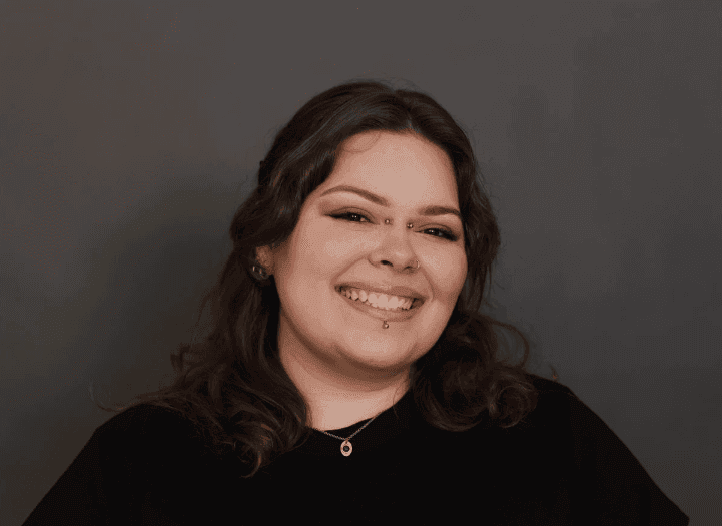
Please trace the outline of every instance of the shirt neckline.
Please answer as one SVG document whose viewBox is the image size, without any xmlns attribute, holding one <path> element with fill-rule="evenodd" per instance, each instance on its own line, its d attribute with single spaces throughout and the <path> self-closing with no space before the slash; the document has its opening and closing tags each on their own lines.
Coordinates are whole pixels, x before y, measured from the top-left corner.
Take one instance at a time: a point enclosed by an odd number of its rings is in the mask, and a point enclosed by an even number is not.
<svg viewBox="0 0 722 526">
<path fill-rule="evenodd" d="M 413 392 L 410 388 L 405 395 L 395 404 L 380 414 L 366 427 L 351 438 L 352 454 L 356 454 L 376 449 L 393 440 L 410 429 L 415 415 Z M 312 428 L 309 438 L 297 449 L 300 454 L 319 456 L 343 456 L 340 449 L 343 440 L 329 436 L 318 430 Z M 326 430 L 326 432 L 345 439 L 372 420 L 372 417 L 357 422 L 349 426 L 340 429 Z"/>
</svg>

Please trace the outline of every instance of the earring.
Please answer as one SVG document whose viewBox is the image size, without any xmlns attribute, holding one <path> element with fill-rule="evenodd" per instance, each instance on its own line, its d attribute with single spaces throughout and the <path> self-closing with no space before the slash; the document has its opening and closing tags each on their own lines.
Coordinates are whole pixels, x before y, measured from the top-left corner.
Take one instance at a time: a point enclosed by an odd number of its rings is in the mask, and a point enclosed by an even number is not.
<svg viewBox="0 0 722 526">
<path fill-rule="evenodd" d="M 259 281 L 264 281 L 264 280 L 268 279 L 268 275 L 263 267 L 257 266 L 253 266 L 252 268 L 253 276 Z"/>
</svg>

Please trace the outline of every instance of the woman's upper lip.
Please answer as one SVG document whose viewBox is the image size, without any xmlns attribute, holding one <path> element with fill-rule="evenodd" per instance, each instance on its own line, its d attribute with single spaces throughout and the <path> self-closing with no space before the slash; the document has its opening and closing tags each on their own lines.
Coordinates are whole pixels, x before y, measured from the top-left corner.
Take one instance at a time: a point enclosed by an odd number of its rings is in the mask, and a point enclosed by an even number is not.
<svg viewBox="0 0 722 526">
<path fill-rule="evenodd" d="M 380 292 L 387 295 L 414 298 L 425 302 L 425 296 L 420 292 L 412 288 L 401 286 L 395 286 L 384 284 L 375 284 L 364 282 L 351 281 L 353 282 L 345 282 L 337 286 L 337 289 L 343 287 L 347 287 L 365 290 L 370 293 L 373 292 Z"/>
</svg>

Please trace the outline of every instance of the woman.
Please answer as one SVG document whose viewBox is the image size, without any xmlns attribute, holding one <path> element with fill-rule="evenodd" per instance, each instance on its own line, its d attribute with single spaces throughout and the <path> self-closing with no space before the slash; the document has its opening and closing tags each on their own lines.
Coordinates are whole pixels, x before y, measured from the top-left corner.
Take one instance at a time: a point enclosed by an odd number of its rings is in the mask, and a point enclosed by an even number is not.
<svg viewBox="0 0 722 526">
<path fill-rule="evenodd" d="M 314 524 L 431 524 L 475 521 L 486 524 L 687 524 L 688 518 L 663 494 L 616 435 L 566 387 L 526 372 L 530 344 L 517 329 L 480 313 L 486 281 L 500 243 L 499 227 L 481 184 L 477 161 L 467 136 L 446 110 L 425 93 L 394 89 L 375 81 L 343 83 L 314 97 L 302 107 L 276 137 L 258 172 L 258 185 L 234 215 L 229 233 L 234 245 L 210 297 L 212 301 L 213 330 L 200 344 L 187 346 L 172 362 L 180 374 L 172 386 L 146 396 L 102 425 L 25 524 L 226 524 L 286 523 L 300 518 Z M 514 330 L 524 342 L 524 358 L 518 366 L 506 363 L 495 328 Z M 186 351 L 196 358 L 183 364 Z"/>
</svg>

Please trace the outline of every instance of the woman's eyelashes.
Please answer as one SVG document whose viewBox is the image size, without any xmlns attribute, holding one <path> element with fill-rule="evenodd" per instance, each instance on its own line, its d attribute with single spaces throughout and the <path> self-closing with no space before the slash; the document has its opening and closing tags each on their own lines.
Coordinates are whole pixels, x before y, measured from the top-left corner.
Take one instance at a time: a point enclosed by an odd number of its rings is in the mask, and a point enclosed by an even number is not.
<svg viewBox="0 0 722 526">
<path fill-rule="evenodd" d="M 366 218 L 369 223 L 368 217 L 362 214 L 354 212 L 345 212 L 340 214 L 332 214 L 331 217 L 337 219 L 344 219 L 350 222 L 362 222 L 360 221 L 355 221 L 350 219 L 351 216 L 356 216 Z M 448 230 L 440 228 L 430 228 L 425 231 L 434 231 L 441 232 L 444 236 L 433 235 L 433 237 L 443 237 L 451 241 L 457 241 L 458 237 L 452 232 Z"/>
</svg>

